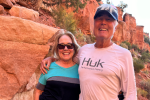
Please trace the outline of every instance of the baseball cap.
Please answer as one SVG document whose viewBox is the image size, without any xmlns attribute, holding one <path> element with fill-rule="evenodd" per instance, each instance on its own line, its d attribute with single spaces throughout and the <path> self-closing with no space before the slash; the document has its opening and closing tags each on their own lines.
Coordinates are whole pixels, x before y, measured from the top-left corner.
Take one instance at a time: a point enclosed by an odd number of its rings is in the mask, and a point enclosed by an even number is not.
<svg viewBox="0 0 150 100">
<path fill-rule="evenodd" d="M 102 4 L 102 5 L 98 7 L 96 12 L 94 18 L 95 19 L 101 15 L 103 11 L 104 13 L 105 11 L 109 13 L 114 19 L 118 21 L 118 11 L 116 7 L 110 4 Z"/>
</svg>

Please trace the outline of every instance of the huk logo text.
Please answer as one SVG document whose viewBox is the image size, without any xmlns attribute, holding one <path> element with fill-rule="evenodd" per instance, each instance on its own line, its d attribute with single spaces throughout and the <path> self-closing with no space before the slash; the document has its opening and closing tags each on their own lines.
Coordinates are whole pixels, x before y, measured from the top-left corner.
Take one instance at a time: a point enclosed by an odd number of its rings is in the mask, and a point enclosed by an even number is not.
<svg viewBox="0 0 150 100">
<path fill-rule="evenodd" d="M 87 63 L 87 66 L 96 67 L 98 67 L 100 65 L 101 68 L 103 68 L 102 63 L 105 63 L 100 61 L 102 60 L 100 59 L 96 62 L 94 63 L 96 64 L 91 65 L 92 61 L 91 58 L 87 59 L 85 57 L 82 63 L 82 65 L 85 63 Z"/>
</svg>

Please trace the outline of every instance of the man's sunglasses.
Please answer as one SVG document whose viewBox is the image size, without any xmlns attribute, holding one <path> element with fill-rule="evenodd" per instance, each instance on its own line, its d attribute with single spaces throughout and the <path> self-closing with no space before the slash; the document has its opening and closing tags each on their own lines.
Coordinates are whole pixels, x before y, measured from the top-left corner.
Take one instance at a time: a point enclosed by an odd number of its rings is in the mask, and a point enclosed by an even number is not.
<svg viewBox="0 0 150 100">
<path fill-rule="evenodd" d="M 70 43 L 71 44 L 59 44 L 57 45 L 58 49 L 65 49 L 65 47 L 66 45 L 68 49 L 73 49 L 74 48 L 74 44 Z"/>
</svg>

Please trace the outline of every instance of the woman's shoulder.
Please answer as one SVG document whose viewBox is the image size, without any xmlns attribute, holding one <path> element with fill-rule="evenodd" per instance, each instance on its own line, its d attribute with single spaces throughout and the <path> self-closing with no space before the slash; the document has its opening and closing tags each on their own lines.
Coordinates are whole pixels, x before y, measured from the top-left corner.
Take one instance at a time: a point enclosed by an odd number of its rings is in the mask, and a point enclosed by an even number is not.
<svg viewBox="0 0 150 100">
<path fill-rule="evenodd" d="M 55 63 L 57 62 L 53 62 L 50 64 L 50 68 L 55 68 L 59 66 Z"/>
<path fill-rule="evenodd" d="M 73 66 L 78 67 L 79 67 L 79 64 L 76 64 Z"/>
</svg>

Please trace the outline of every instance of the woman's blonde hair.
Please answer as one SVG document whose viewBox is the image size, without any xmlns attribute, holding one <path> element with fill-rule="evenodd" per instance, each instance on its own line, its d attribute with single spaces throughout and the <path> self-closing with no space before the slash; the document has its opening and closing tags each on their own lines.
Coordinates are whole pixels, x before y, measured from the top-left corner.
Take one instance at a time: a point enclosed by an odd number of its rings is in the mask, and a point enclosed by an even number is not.
<svg viewBox="0 0 150 100">
<path fill-rule="evenodd" d="M 71 32 L 67 31 L 66 32 L 62 32 L 57 35 L 55 39 L 54 44 L 52 51 L 53 56 L 52 54 L 52 56 L 55 58 L 60 59 L 58 52 L 57 44 L 58 46 L 59 43 L 60 36 L 61 37 L 64 35 L 66 35 L 70 37 L 72 41 L 72 42 L 74 45 L 74 50 L 75 52 L 73 56 L 74 58 L 78 52 L 78 51 L 80 47 L 77 42 L 74 36 Z"/>
</svg>

